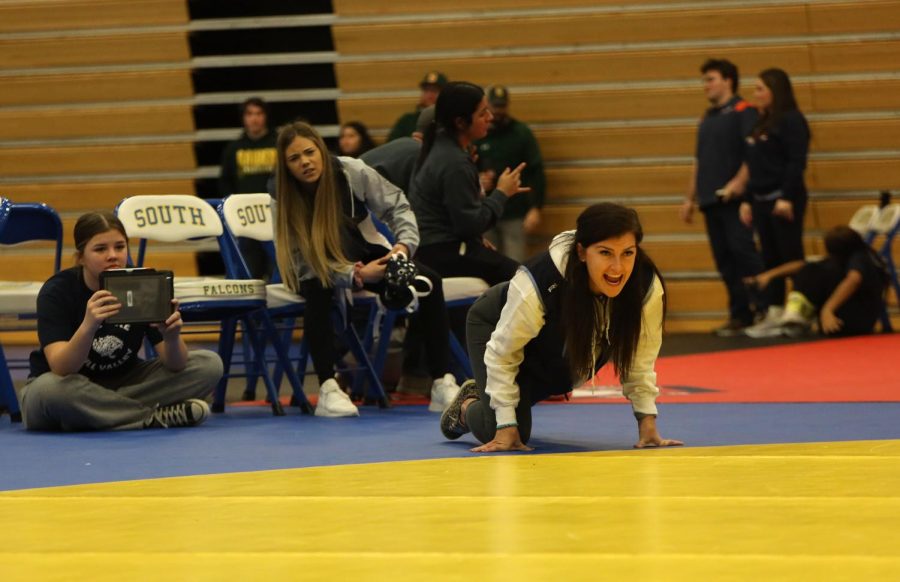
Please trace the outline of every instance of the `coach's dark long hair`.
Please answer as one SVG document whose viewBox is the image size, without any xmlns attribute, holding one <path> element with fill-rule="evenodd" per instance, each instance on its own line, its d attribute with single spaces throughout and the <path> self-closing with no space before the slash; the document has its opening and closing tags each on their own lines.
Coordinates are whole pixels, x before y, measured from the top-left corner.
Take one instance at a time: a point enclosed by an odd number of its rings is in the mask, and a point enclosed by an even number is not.
<svg viewBox="0 0 900 582">
<path fill-rule="evenodd" d="M 643 322 L 643 302 L 653 281 L 652 273 L 662 282 L 662 276 L 650 257 L 646 255 L 640 245 L 643 237 L 643 231 L 636 211 L 617 204 L 599 203 L 589 207 L 578 217 L 575 235 L 570 247 L 564 276 L 566 281 L 562 295 L 562 322 L 566 343 L 566 351 L 573 378 L 584 378 L 592 375 L 594 363 L 593 345 L 602 345 L 604 331 L 597 323 L 605 319 L 605 314 L 599 313 L 604 308 L 591 291 L 587 265 L 579 259 L 577 248 L 578 244 L 585 248 L 602 241 L 633 233 L 637 244 L 634 269 L 618 297 L 608 299 L 610 358 L 622 382 L 628 378 L 637 349 L 643 325 L 663 325 L 666 307 L 665 296 L 663 294 L 663 318 L 659 321 Z"/>
<path fill-rule="evenodd" d="M 423 143 L 417 163 L 416 168 L 421 168 L 430 153 L 439 130 L 443 131 L 455 139 L 460 131 L 455 122 L 460 119 L 465 123 L 470 125 L 474 114 L 477 110 L 484 96 L 484 91 L 480 86 L 466 82 L 450 82 L 441 91 L 437 99 L 434 110 L 434 119 L 428 127 L 423 136 Z"/>
<path fill-rule="evenodd" d="M 761 111 L 752 133 L 756 139 L 762 134 L 770 133 L 777 126 L 786 112 L 798 110 L 798 108 L 791 81 L 788 75 L 783 69 L 771 68 L 761 71 L 759 77 L 772 94 L 771 108 Z"/>
</svg>

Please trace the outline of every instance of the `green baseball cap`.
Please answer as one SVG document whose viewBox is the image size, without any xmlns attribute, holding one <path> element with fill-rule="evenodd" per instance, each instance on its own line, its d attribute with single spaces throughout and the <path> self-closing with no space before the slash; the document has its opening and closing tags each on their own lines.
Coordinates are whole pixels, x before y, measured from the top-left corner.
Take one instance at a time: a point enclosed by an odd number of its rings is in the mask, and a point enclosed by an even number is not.
<svg viewBox="0 0 900 582">
<path fill-rule="evenodd" d="M 490 87 L 487 94 L 487 98 L 489 103 L 494 106 L 507 106 L 509 99 L 509 94 L 507 88 L 501 85 L 495 85 Z"/>
<path fill-rule="evenodd" d="M 420 83 L 421 88 L 432 85 L 442 88 L 446 86 L 448 82 L 446 75 L 437 71 L 430 71 L 425 75 Z"/>
</svg>

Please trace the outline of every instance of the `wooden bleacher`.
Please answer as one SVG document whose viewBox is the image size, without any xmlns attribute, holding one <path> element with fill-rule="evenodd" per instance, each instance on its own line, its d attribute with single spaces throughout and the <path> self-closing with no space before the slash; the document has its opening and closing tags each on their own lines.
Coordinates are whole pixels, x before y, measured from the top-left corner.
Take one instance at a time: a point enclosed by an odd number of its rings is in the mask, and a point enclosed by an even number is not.
<svg viewBox="0 0 900 582">
<path fill-rule="evenodd" d="M 575 89 L 571 91 L 538 92 L 528 89 L 511 95 L 517 117 L 530 120 L 534 123 L 646 120 L 690 117 L 699 118 L 706 106 L 697 87 L 646 87 L 625 88 Z M 827 113 L 893 111 L 900 109 L 900 78 L 877 78 L 859 80 L 819 82 L 813 85 L 802 81 L 795 84 L 795 94 L 801 108 L 808 113 Z M 339 101 L 339 109 L 342 119 L 363 119 L 374 128 L 388 127 L 403 113 L 410 109 L 410 99 L 402 97 L 364 97 L 360 94 Z"/>
<path fill-rule="evenodd" d="M 714 272 L 700 216 L 692 226 L 681 223 L 676 216 L 687 183 L 697 121 L 705 107 L 697 67 L 709 56 L 729 57 L 741 67 L 743 93 L 747 97 L 756 71 L 779 65 L 793 76 L 800 105 L 811 121 L 813 144 L 807 179 L 812 195 L 806 221 L 809 252 L 821 252 L 819 234 L 830 226 L 846 222 L 860 204 L 874 201 L 877 189 L 900 189 L 900 59 L 900 0 L 745 2 L 739 5 L 708 0 L 483 0 L 392 1 L 332 0 L 338 23 L 333 27 L 341 120 L 362 119 L 382 137 L 399 115 L 413 108 L 422 72 L 433 69 L 481 84 L 504 83 L 512 90 L 512 114 L 532 124 L 546 158 L 549 187 L 541 234 L 544 239 L 569 226 L 588 203 L 601 199 L 623 200 L 637 207 L 646 225 L 647 247 L 667 273 L 691 275 L 669 278 L 671 329 L 708 329 L 723 318 L 724 290 Z M 87 209 L 112 208 L 124 195 L 195 192 L 191 173 L 197 167 L 190 136 L 194 131 L 187 0 L 13 0 L 0 3 L 0 194 L 17 201 L 45 201 L 62 212 L 69 246 L 72 220 Z M 46 276 L 28 270 L 37 249 L 0 249 L 0 269 L 24 280 Z M 160 256 L 185 274 L 194 274 L 193 254 L 174 247 Z"/>
<path fill-rule="evenodd" d="M 0 5 L 0 33 L 46 31 L 72 31 L 82 29 L 121 28 L 155 26 L 182 24 L 187 21 L 187 4 L 182 0 L 70 0 L 9 0 Z"/>
<path fill-rule="evenodd" d="M 21 104 L 38 105 L 50 105 L 166 99 L 189 99 L 192 95 L 192 84 L 189 69 L 140 71 L 119 71 L 100 73 L 80 73 L 33 75 L 4 79 L 4 90 L 0 95 L 0 106 Z"/>
<path fill-rule="evenodd" d="M 112 209 L 126 195 L 194 192 L 193 176 L 197 166 L 192 143 L 193 131 L 191 61 L 187 27 L 189 20 L 186 0 L 13 0 L 0 3 L 0 171 L 0 194 L 16 202 L 46 202 L 61 214 L 65 230 L 64 266 L 70 265 L 74 248 L 71 231 L 76 217 L 87 210 Z M 47 244 L 0 248 L 0 270 L 6 280 L 44 280 L 50 275 L 45 261 L 34 260 L 48 252 Z M 153 260 L 184 275 L 196 275 L 195 252 L 173 246 L 154 253 Z M 31 335 L 18 333 L 12 341 L 34 341 Z"/>
<path fill-rule="evenodd" d="M 520 85 L 600 83 L 622 81 L 650 81 L 662 79 L 680 79 L 695 80 L 699 63 L 709 57 L 709 48 L 675 48 L 670 50 L 654 49 L 586 52 L 575 54 L 484 56 L 476 59 L 459 57 L 431 59 L 430 64 L 451 78 L 464 78 L 476 83 L 488 85 L 502 75 L 506 83 Z M 900 41 L 889 40 L 881 42 L 825 41 L 816 44 L 800 43 L 761 46 L 723 47 L 715 54 L 742 64 L 746 71 L 759 71 L 776 63 L 795 74 L 896 71 L 891 58 L 900 52 Z M 421 76 L 421 59 L 358 61 L 337 62 L 336 69 L 343 91 L 403 90 L 409 88 L 409 79 Z"/>
<path fill-rule="evenodd" d="M 380 52 L 402 53 L 419 51 L 468 50 L 531 46 L 560 46 L 599 43 L 625 43 L 722 39 L 753 39 L 762 35 L 774 37 L 802 34 L 821 35 L 839 33 L 883 31 L 900 25 L 900 0 L 865 1 L 855 2 L 813 3 L 799 2 L 755 6 L 750 1 L 739 7 L 717 7 L 714 2 L 703 8 L 595 12 L 536 16 L 525 13 L 519 17 L 452 19 L 429 18 L 416 22 L 380 22 L 339 26 L 334 29 L 335 44 L 341 54 L 372 54 Z M 444 5 L 447 13 L 459 11 L 455 2 L 432 2 Z M 548 3 L 544 5 L 564 9 L 564 3 Z M 492 8 L 490 1 L 481 4 L 482 11 Z"/>
<path fill-rule="evenodd" d="M 363 0 L 334 0 L 335 13 L 340 17 L 332 32 L 340 57 L 335 68 L 343 95 L 337 104 L 341 121 L 363 120 L 380 138 L 400 115 L 414 108 L 417 83 L 425 70 L 441 70 L 452 80 L 468 80 L 486 86 L 498 82 L 511 88 L 511 114 L 531 124 L 547 162 L 548 196 L 541 227 L 542 240 L 574 224 L 575 217 L 591 202 L 609 198 L 637 207 L 645 224 L 646 246 L 669 277 L 670 329 L 709 330 L 725 318 L 725 291 L 714 269 L 700 215 L 691 226 L 681 222 L 677 215 L 689 178 L 697 122 L 707 106 L 700 88 L 699 67 L 707 57 L 729 58 L 741 68 L 743 94 L 749 98 L 755 73 L 776 65 L 791 73 L 802 110 L 810 119 L 813 136 L 807 182 L 812 195 L 806 219 L 808 253 L 821 254 L 821 231 L 847 221 L 859 205 L 876 201 L 879 189 L 900 189 L 900 61 L 895 57 L 900 51 L 900 4 L 899 0 L 746 2 L 739 5 L 700 1 L 687 6 L 664 1 L 576 0 L 438 0 L 426 3 L 405 0 L 377 4 Z"/>
</svg>

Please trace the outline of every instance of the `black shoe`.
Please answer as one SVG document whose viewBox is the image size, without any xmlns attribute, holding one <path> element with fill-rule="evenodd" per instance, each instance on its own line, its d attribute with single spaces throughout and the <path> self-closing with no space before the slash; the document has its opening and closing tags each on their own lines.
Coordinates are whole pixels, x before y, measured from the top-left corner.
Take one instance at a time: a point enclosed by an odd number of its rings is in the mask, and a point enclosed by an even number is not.
<svg viewBox="0 0 900 582">
<path fill-rule="evenodd" d="M 745 323 L 737 319 L 732 319 L 722 326 L 715 329 L 713 332 L 717 337 L 735 337 L 744 335 L 744 331 L 748 324 Z"/>
<path fill-rule="evenodd" d="M 442 434 L 449 440 L 454 440 L 459 438 L 470 431 L 462 424 L 462 404 L 469 399 L 479 399 L 479 391 L 474 380 L 467 380 L 461 387 L 455 398 L 443 412 L 440 421 L 440 426 Z"/>
<path fill-rule="evenodd" d="M 200 424 L 208 418 L 210 411 L 208 404 L 204 401 L 199 399 L 187 399 L 189 400 L 168 406 L 157 408 L 145 424 L 145 428 L 161 428 L 192 427 Z"/>
</svg>

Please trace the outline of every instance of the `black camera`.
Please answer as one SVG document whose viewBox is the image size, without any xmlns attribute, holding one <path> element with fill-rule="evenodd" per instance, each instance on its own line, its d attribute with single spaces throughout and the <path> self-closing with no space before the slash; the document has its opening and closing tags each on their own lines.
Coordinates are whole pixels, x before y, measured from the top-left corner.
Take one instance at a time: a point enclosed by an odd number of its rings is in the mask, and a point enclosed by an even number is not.
<svg viewBox="0 0 900 582">
<path fill-rule="evenodd" d="M 411 314 L 418 308 L 418 297 L 427 296 L 433 288 L 432 282 L 426 277 L 418 274 L 418 270 L 415 264 L 402 253 L 396 253 L 391 256 L 386 265 L 383 281 L 384 285 L 380 295 L 381 302 L 387 309 L 398 310 L 404 309 Z"/>
</svg>

